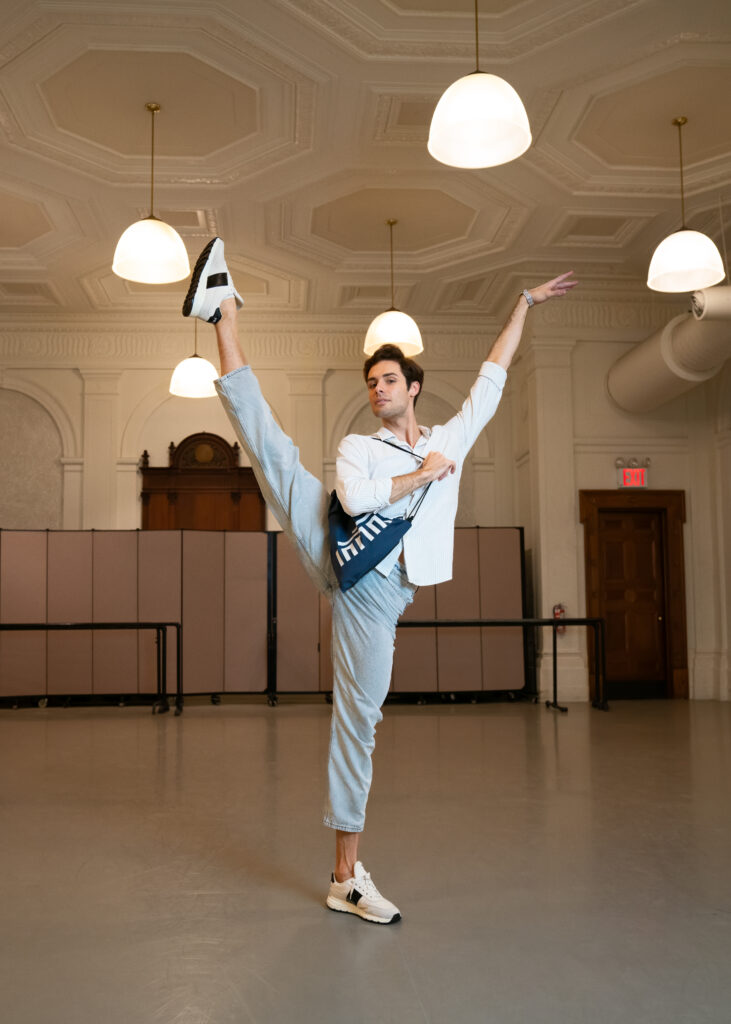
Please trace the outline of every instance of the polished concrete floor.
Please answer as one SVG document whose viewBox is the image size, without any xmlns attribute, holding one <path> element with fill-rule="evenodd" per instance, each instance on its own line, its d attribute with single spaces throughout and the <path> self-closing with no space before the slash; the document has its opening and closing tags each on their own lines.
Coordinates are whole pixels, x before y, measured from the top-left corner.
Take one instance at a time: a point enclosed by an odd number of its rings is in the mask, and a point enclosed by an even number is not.
<svg viewBox="0 0 731 1024">
<path fill-rule="evenodd" d="M 329 714 L 325 704 L 187 706 L 183 717 L 153 716 L 144 708 L 10 710 L 0 711 L 0 927 L 0 1019 L 5 1024 L 388 1024 L 474 1022 L 478 1024 L 729 1023 L 731 1015 L 731 704 L 617 701 L 607 714 L 574 704 L 565 716 L 533 704 L 388 708 L 377 739 L 376 772 L 362 859 L 385 894 L 399 904 L 405 919 L 393 927 L 379 927 L 323 908 L 331 857 L 331 834 L 319 824 Z"/>
</svg>

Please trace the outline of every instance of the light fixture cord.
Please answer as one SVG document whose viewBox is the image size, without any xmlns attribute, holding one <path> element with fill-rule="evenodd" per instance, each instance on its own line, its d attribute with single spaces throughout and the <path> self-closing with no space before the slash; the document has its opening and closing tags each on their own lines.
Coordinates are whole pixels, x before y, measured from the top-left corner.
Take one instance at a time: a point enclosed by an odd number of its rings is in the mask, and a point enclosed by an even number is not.
<svg viewBox="0 0 731 1024">
<path fill-rule="evenodd" d="M 479 34 L 478 11 L 478 0 L 475 0 L 475 40 L 476 62 L 475 73 L 479 73 Z"/>
<path fill-rule="evenodd" d="M 198 355 L 197 350 L 197 316 L 194 320 L 194 355 L 196 356 Z"/>
<path fill-rule="evenodd" d="M 394 272 L 393 236 L 393 228 L 397 221 L 392 219 L 390 219 L 386 222 L 389 227 L 390 235 L 390 268 L 391 294 L 392 304 L 391 309 L 395 310 Z"/>
<path fill-rule="evenodd" d="M 154 165 L 155 143 L 155 117 L 160 107 L 156 104 L 147 104 L 147 108 L 151 114 L 151 161 L 150 184 L 150 217 L 154 216 Z"/>
<path fill-rule="evenodd" d="M 729 280 L 728 267 L 729 269 L 726 244 L 725 227 L 722 208 L 721 194 L 719 191 L 719 216 L 721 228 L 721 239 L 723 244 L 724 258 L 724 262 L 726 273 L 726 279 Z"/>
<path fill-rule="evenodd" d="M 678 129 L 679 154 L 680 166 L 680 180 L 681 202 L 681 213 L 682 229 L 686 230 L 685 217 L 684 188 L 683 165 L 682 134 L 682 127 L 686 122 L 686 118 L 677 118 L 674 122 Z"/>
</svg>

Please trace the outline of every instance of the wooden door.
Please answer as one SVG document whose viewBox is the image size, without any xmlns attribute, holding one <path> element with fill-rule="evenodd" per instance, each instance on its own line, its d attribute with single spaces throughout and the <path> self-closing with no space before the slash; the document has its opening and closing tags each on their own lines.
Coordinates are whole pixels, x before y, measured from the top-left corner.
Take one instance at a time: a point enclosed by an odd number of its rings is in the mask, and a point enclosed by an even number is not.
<svg viewBox="0 0 731 1024">
<path fill-rule="evenodd" d="M 584 525 L 587 617 L 603 617 L 606 629 L 607 698 L 625 697 L 688 697 L 688 679 L 683 540 L 685 505 L 682 491 L 579 491 L 580 517 Z M 593 630 L 588 641 L 591 697 L 595 697 Z"/>
<path fill-rule="evenodd" d="M 664 558 L 665 552 L 663 514 L 657 510 L 626 510 L 599 512 L 599 614 L 606 622 L 606 671 L 609 697 L 665 697 L 667 693 L 666 611 Z"/>
</svg>

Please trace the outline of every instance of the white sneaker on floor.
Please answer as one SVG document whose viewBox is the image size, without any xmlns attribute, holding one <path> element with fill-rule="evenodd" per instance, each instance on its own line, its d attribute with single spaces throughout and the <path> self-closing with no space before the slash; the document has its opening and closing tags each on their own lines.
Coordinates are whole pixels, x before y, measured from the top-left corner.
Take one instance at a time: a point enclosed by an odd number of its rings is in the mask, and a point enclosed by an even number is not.
<svg viewBox="0 0 731 1024">
<path fill-rule="evenodd" d="M 183 317 L 194 316 L 208 323 L 217 323 L 221 318 L 220 303 L 227 298 L 234 298 L 239 309 L 243 304 L 243 300 L 234 287 L 224 257 L 224 241 L 217 237 L 209 242 L 199 256 L 193 271 L 189 288 L 182 309 Z"/>
<path fill-rule="evenodd" d="M 332 877 L 326 905 L 332 910 L 356 914 L 369 921 L 380 924 L 390 924 L 401 920 L 401 915 L 397 907 L 382 896 L 373 882 L 369 873 L 365 871 L 362 864 L 359 860 L 355 866 L 355 876 L 343 882 L 338 882 Z"/>
</svg>

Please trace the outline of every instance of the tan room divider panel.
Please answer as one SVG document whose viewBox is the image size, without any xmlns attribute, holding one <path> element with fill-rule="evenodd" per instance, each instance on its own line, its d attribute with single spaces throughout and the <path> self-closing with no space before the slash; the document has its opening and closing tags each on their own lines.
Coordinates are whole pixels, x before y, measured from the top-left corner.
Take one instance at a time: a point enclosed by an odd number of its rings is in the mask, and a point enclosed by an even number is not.
<svg viewBox="0 0 731 1024">
<path fill-rule="evenodd" d="M 92 595 L 92 553 L 93 534 L 89 531 L 48 532 L 47 541 L 48 566 L 47 571 L 48 598 L 47 603 L 47 622 L 93 622 Z M 47 634 L 48 655 L 47 668 L 47 694 L 60 695 L 74 693 L 91 694 L 93 687 L 93 655 L 91 631 L 52 631 Z M 32 632 L 32 638 L 40 635 Z"/>
<path fill-rule="evenodd" d="M 224 689 L 224 550 L 225 536 L 224 532 L 183 531 L 183 587 L 182 623 L 183 627 L 183 672 L 185 691 L 199 693 L 221 693 Z"/>
<path fill-rule="evenodd" d="M 452 580 L 436 586 L 436 611 L 438 619 L 480 619 L 480 597 L 477 529 L 456 529 L 455 534 L 453 576 Z M 479 628 L 459 627 L 440 627 L 437 631 L 438 688 L 442 692 L 448 692 L 469 690 L 477 691 L 482 689 L 482 660 Z"/>
<path fill-rule="evenodd" d="M 480 605 L 483 618 L 522 618 L 523 612 L 521 531 L 517 528 L 478 529 Z M 524 661 L 523 630 L 516 627 L 493 627 L 482 629 L 483 690 L 521 690 L 524 685 Z"/>
<path fill-rule="evenodd" d="M 1 531 L 0 536 L 0 622 L 46 622 L 47 536 L 45 532 Z M 2 632 L 0 636 L 0 693 L 13 695 L 42 694 L 46 693 L 46 632 L 32 632 L 22 633 Z"/>
<path fill-rule="evenodd" d="M 224 687 L 226 691 L 260 692 L 267 688 L 267 534 L 251 532 L 227 532 L 225 536 L 225 596 Z"/>
<path fill-rule="evenodd" d="M 320 593 L 319 602 L 320 624 L 319 629 L 319 689 L 326 692 L 332 691 L 333 685 L 332 650 L 332 608 L 328 598 Z"/>
<path fill-rule="evenodd" d="M 137 531 L 95 531 L 92 536 L 92 605 L 94 622 L 138 622 L 137 563 Z M 136 631 L 105 631 L 94 631 L 92 640 L 93 660 L 93 692 L 100 694 L 132 694 L 138 692 L 138 635 Z"/>
<path fill-rule="evenodd" d="M 0 531 L 0 622 L 121 622 L 182 621 L 184 693 L 264 693 L 267 689 L 268 534 L 261 532 L 181 531 Z M 153 632 L 121 631 L 0 633 L 0 697 L 155 694 L 157 657 Z M 404 694 L 491 690 L 521 690 L 524 685 L 523 638 L 520 628 L 430 627 L 398 630 L 391 691 Z M 453 580 L 438 587 L 421 587 L 404 620 L 520 618 L 523 612 L 521 531 L 517 528 L 493 529 L 457 529 Z M 286 537 L 276 534 L 277 690 L 283 693 L 313 693 L 332 690 L 330 650 L 331 613 L 329 602 L 316 592 Z M 174 693 L 176 668 L 175 634 L 168 631 L 168 694 Z"/>
<path fill-rule="evenodd" d="M 420 693 L 503 690 L 520 691 L 525 685 L 522 629 L 515 627 L 425 627 L 398 630 L 391 690 L 398 693 Z M 434 587 L 420 587 L 413 603 L 403 616 L 403 620 L 506 618 L 523 618 L 521 529 L 517 528 L 460 528 L 455 531 L 454 567 L 452 580 Z"/>
<path fill-rule="evenodd" d="M 407 693 L 412 692 L 436 692 L 438 688 L 437 663 L 437 629 L 425 627 L 416 629 L 397 629 L 391 691 Z M 419 587 L 412 604 L 405 610 L 402 620 L 433 620 L 436 616 L 436 586 Z"/>
<path fill-rule="evenodd" d="M 319 593 L 303 569 L 293 546 L 283 534 L 277 534 L 277 690 L 283 692 L 316 692 L 320 689 L 319 666 Z"/>
<path fill-rule="evenodd" d="M 182 611 L 182 535 L 180 531 L 162 531 L 155 530 L 138 532 L 137 565 L 138 621 L 181 621 Z M 139 659 L 139 691 L 143 693 L 155 692 L 156 683 L 156 636 L 151 630 L 138 633 Z M 175 693 L 176 667 L 175 633 L 168 629 L 167 656 L 167 690 L 169 694 Z"/>
</svg>

